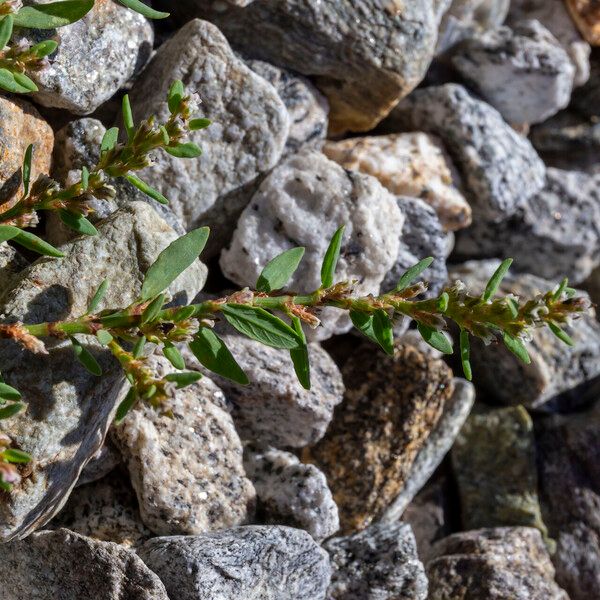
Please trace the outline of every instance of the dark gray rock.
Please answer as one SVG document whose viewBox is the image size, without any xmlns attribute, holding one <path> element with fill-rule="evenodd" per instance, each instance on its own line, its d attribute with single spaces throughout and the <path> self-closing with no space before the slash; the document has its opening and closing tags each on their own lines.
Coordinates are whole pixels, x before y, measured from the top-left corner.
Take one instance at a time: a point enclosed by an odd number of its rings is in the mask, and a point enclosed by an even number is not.
<svg viewBox="0 0 600 600">
<path fill-rule="evenodd" d="M 139 551 L 140 557 L 162 580 L 170 597 L 179 600 L 213 600 L 217 598 L 228 598 L 253 597 L 265 600 L 324 600 L 331 573 L 328 556 L 306 532 L 286 527 L 274 526 L 249 526 L 196 536 L 180 536 L 156 538 L 145 543 Z"/>
<path fill-rule="evenodd" d="M 572 99 L 571 106 L 582 115 L 589 118 L 600 116 L 600 61 L 598 51 L 592 55 L 590 74 L 589 80 L 582 86 L 575 90 Z"/>
<path fill-rule="evenodd" d="M 101 479 L 107 475 L 122 462 L 122 457 L 120 453 L 111 441 L 107 438 L 104 444 L 90 459 L 82 471 L 77 482 L 77 486 L 84 485 Z"/>
</svg>

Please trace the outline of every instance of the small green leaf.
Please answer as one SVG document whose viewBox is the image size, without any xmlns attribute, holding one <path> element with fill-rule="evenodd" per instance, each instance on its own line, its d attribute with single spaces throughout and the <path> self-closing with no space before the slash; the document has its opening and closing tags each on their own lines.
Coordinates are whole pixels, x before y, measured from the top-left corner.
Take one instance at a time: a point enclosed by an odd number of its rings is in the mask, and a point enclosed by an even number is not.
<svg viewBox="0 0 600 600">
<path fill-rule="evenodd" d="M 208 227 L 204 227 L 192 231 L 174 241 L 164 250 L 160 254 L 155 262 L 147 271 L 141 292 L 141 300 L 147 300 L 154 297 L 165 289 L 182 273 L 194 263 L 204 248 L 208 239 L 210 231 Z"/>
<path fill-rule="evenodd" d="M 33 153 L 33 144 L 30 144 L 27 148 L 24 157 L 22 169 L 22 178 L 24 190 L 24 195 L 27 196 L 29 192 L 31 177 L 31 169 Z"/>
<path fill-rule="evenodd" d="M 564 343 L 569 346 L 574 346 L 575 344 L 573 340 L 565 331 L 561 329 L 559 325 L 553 322 L 549 322 L 548 325 L 553 334 Z"/>
<path fill-rule="evenodd" d="M 462 366 L 465 377 L 468 381 L 472 381 L 472 370 L 470 362 L 470 345 L 469 334 L 467 330 L 461 330 L 460 335 L 460 351 Z"/>
<path fill-rule="evenodd" d="M 39 90 L 37 86 L 25 73 L 14 72 L 13 75 L 15 82 L 24 88 L 29 92 L 35 92 Z"/>
<path fill-rule="evenodd" d="M 141 325 L 144 325 L 151 322 L 155 320 L 159 313 L 161 311 L 165 301 L 165 294 L 159 294 L 146 308 L 142 314 L 140 321 Z"/>
<path fill-rule="evenodd" d="M 15 449 L 8 448 L 0 453 L 1 455 L 7 462 L 15 464 L 25 464 L 30 463 L 32 459 L 30 455 L 25 452 Z"/>
<path fill-rule="evenodd" d="M 187 142 L 185 143 L 179 143 L 165 147 L 164 150 L 169 154 L 177 158 L 196 158 L 202 155 L 202 150 L 199 146 L 192 142 Z"/>
<path fill-rule="evenodd" d="M 379 345 L 379 342 L 374 332 L 373 319 L 373 314 L 369 314 L 353 310 L 350 310 L 349 315 L 354 326 L 370 340 Z"/>
<path fill-rule="evenodd" d="M 163 353 L 165 357 L 171 363 L 174 368 L 181 370 L 185 369 L 185 362 L 177 347 L 168 341 L 164 343 Z"/>
<path fill-rule="evenodd" d="M 168 145 L 170 142 L 170 137 L 168 132 L 164 125 L 159 125 L 159 129 L 162 134 L 163 140 L 164 145 Z"/>
<path fill-rule="evenodd" d="M 221 310 L 228 322 L 239 332 L 256 341 L 275 348 L 290 349 L 297 348 L 303 345 L 303 340 L 290 326 L 274 315 L 261 308 L 242 304 L 228 304 L 222 306 Z"/>
<path fill-rule="evenodd" d="M 7 225 L 0 225 L 0 243 L 14 238 L 20 234 L 22 230 L 16 227 Z"/>
<path fill-rule="evenodd" d="M 70 212 L 62 208 L 59 212 L 59 217 L 64 224 L 69 228 L 82 235 L 90 236 L 94 236 L 98 234 L 98 231 L 90 221 L 82 215 L 78 215 Z"/>
<path fill-rule="evenodd" d="M 88 306 L 87 314 L 93 314 L 97 309 L 100 304 L 104 298 L 110 284 L 108 279 L 104 279 L 101 283 L 97 289 Z"/>
<path fill-rule="evenodd" d="M 68 25 L 77 21 L 84 17 L 94 7 L 94 0 L 63 0 L 57 2 L 41 5 L 23 7 L 16 13 L 14 22 L 15 26 L 37 29 L 54 29 Z"/>
<path fill-rule="evenodd" d="M 192 304 L 188 306 L 183 306 L 173 314 L 173 321 L 176 322 L 184 321 L 190 318 L 194 315 L 196 310 Z"/>
<path fill-rule="evenodd" d="M 519 339 L 511 335 L 504 331 L 503 335 L 503 339 L 504 343 L 509 350 L 519 358 L 522 362 L 526 364 L 530 364 L 531 360 L 526 348 L 520 339 Z"/>
<path fill-rule="evenodd" d="M 554 293 L 552 297 L 553 300 L 556 301 L 560 299 L 563 293 L 564 293 L 568 286 L 568 278 L 564 278 Z"/>
<path fill-rule="evenodd" d="M 310 373 L 310 366 L 308 350 L 306 339 L 302 326 L 301 320 L 296 316 L 292 316 L 292 327 L 296 333 L 300 336 L 304 343 L 300 347 L 290 350 L 290 356 L 298 379 L 303 388 L 310 390 L 311 386 Z"/>
<path fill-rule="evenodd" d="M 384 310 L 377 310 L 373 315 L 373 329 L 377 342 L 386 353 L 392 356 L 394 355 L 393 334 L 392 324 L 390 318 Z"/>
<path fill-rule="evenodd" d="M 157 11 L 148 6 L 139 0 L 118 0 L 121 4 L 137 12 L 150 19 L 163 19 L 168 17 L 171 15 L 169 13 Z"/>
<path fill-rule="evenodd" d="M 166 205 L 169 204 L 168 199 L 159 192 L 140 179 L 134 175 L 130 174 L 126 175 L 126 179 L 133 185 L 138 189 L 151 198 L 162 204 Z"/>
<path fill-rule="evenodd" d="M 211 121 L 206 118 L 198 118 L 194 119 L 191 119 L 188 124 L 189 130 L 193 131 L 200 130 L 204 129 L 211 125 Z"/>
<path fill-rule="evenodd" d="M 445 293 L 442 293 L 438 301 L 438 309 L 441 313 L 445 313 L 447 311 L 449 303 L 450 298 L 448 292 L 443 292 Z"/>
<path fill-rule="evenodd" d="M 16 415 L 22 411 L 25 407 L 25 403 L 16 402 L 18 403 L 12 403 L 7 405 L 0 409 L 0 420 L 8 419 Z"/>
<path fill-rule="evenodd" d="M 179 109 L 182 100 L 185 94 L 184 86 L 182 81 L 176 80 L 171 86 L 168 95 L 168 107 L 171 113 L 176 113 Z"/>
<path fill-rule="evenodd" d="M 102 369 L 92 354 L 75 338 L 71 337 L 70 339 L 77 359 L 90 373 L 96 376 L 102 376 Z"/>
<path fill-rule="evenodd" d="M 171 373 L 165 376 L 165 378 L 167 381 L 176 383 L 179 390 L 180 389 L 186 387 L 195 383 L 202 378 L 202 374 L 198 372 L 188 371 L 184 371 L 186 372 Z"/>
<path fill-rule="evenodd" d="M 114 149 L 118 142 L 119 130 L 116 126 L 106 131 L 101 142 L 101 153 Z"/>
<path fill-rule="evenodd" d="M 30 52 L 39 58 L 43 58 L 51 54 L 56 51 L 58 47 L 58 43 L 53 40 L 45 40 L 33 46 L 30 50 Z"/>
<path fill-rule="evenodd" d="M 6 68 L 0 68 L 0 88 L 13 93 L 25 94 L 31 91 L 17 82 L 14 74 Z"/>
<path fill-rule="evenodd" d="M 135 126 L 130 102 L 128 94 L 124 94 L 122 101 L 122 112 L 124 125 L 127 133 L 128 139 L 130 141 L 132 140 L 135 133 Z"/>
<path fill-rule="evenodd" d="M 286 251 L 274 258 L 265 266 L 258 279 L 256 289 L 261 292 L 269 292 L 283 288 L 287 283 L 297 269 L 305 252 L 305 248 L 301 247 L 297 247 Z"/>
<path fill-rule="evenodd" d="M 4 49 L 4 48 L 8 43 L 12 35 L 14 23 L 14 18 L 12 14 L 7 14 L 0 22 L 0 50 Z"/>
<path fill-rule="evenodd" d="M 113 337 L 108 331 L 104 330 L 99 330 L 96 334 L 96 336 L 98 340 L 101 345 L 106 346 L 114 339 Z"/>
<path fill-rule="evenodd" d="M 407 270 L 400 278 L 394 290 L 396 292 L 402 292 L 412 284 L 414 280 L 418 278 L 421 274 L 424 271 L 433 263 L 434 259 L 433 257 L 428 257 L 423 259 L 418 263 Z"/>
<path fill-rule="evenodd" d="M 3 382 L 0 382 L 0 398 L 7 400 L 11 400 L 12 401 L 21 399 L 21 395 L 19 391 L 13 387 Z"/>
<path fill-rule="evenodd" d="M 431 346 L 444 354 L 453 354 L 453 349 L 452 344 L 447 336 L 443 332 L 439 331 L 432 327 L 423 323 L 418 323 L 418 331 L 426 342 Z"/>
<path fill-rule="evenodd" d="M 325 254 L 321 270 L 321 280 L 323 288 L 328 288 L 333 285 L 334 281 L 335 272 L 340 255 L 345 226 L 341 226 L 334 234 Z"/>
<path fill-rule="evenodd" d="M 119 405 L 116 412 L 115 419 L 115 424 L 120 424 L 126 416 L 137 401 L 137 395 L 134 388 L 130 388 L 130 389 L 124 399 Z"/>
<path fill-rule="evenodd" d="M 81 175 L 81 180 L 82 190 L 87 191 L 89 187 L 89 171 L 87 167 L 83 166 L 82 168 Z"/>
<path fill-rule="evenodd" d="M 509 308 L 511 312 L 512 317 L 514 318 L 518 317 L 519 313 L 519 305 L 517 301 L 513 298 L 507 296 L 506 301 L 507 305 Z"/>
<path fill-rule="evenodd" d="M 64 254 L 37 236 L 27 231 L 21 231 L 18 235 L 13 238 L 14 242 L 28 249 L 43 255 L 56 258 L 60 258 L 64 256 Z"/>
<path fill-rule="evenodd" d="M 201 328 L 189 345 L 190 349 L 201 364 L 211 371 L 219 375 L 242 385 L 247 385 L 249 381 L 245 373 L 238 364 L 225 344 L 211 329 L 205 328 Z"/>
<path fill-rule="evenodd" d="M 495 296 L 502 281 L 509 269 L 514 259 L 508 258 L 501 263 L 490 279 L 482 296 L 483 302 L 488 302 Z"/>
<path fill-rule="evenodd" d="M 146 337 L 142 335 L 136 342 L 132 351 L 132 353 L 135 359 L 139 358 L 143 355 L 144 349 L 146 342 Z"/>
</svg>

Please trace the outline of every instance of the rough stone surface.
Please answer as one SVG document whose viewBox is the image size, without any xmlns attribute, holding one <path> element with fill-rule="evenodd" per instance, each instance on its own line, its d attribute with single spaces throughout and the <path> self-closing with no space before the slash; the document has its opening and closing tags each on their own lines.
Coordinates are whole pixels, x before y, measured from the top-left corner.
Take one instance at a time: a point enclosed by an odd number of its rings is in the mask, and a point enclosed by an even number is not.
<svg viewBox="0 0 600 600">
<path fill-rule="evenodd" d="M 475 390 L 473 385 L 463 379 L 454 378 L 454 394 L 445 402 L 442 415 L 419 451 L 409 472 L 402 490 L 382 515 L 382 520 L 388 522 L 395 522 L 402 516 L 406 508 L 436 470 L 452 446 L 461 428 L 469 415 L 475 399 Z"/>
<path fill-rule="evenodd" d="M 9 501 L 0 503 L 0 539 L 6 541 L 16 536 L 24 536 L 50 519 L 65 500 L 87 462 L 100 448 L 118 402 L 123 380 L 122 371 L 109 354 L 93 339 L 81 337 L 81 341 L 93 352 L 105 372 L 102 378 L 96 378 L 76 362 L 69 341 L 47 341 L 48 355 L 33 354 L 6 341 L 0 344 L 0 361 L 3 375 L 9 383 L 21 391 L 28 410 L 0 424 L 0 430 L 8 434 L 17 446 L 35 457 L 31 472 L 11 494 Z M 80 238 L 60 248 L 66 256 L 60 260 L 41 258 L 20 274 L 14 285 L 2 298 L 0 312 L 9 320 L 20 320 L 33 323 L 82 316 L 102 280 L 109 278 L 111 285 L 100 308 L 128 306 L 139 294 L 144 274 L 163 249 L 178 236 L 147 204 L 134 203 L 99 225 L 99 236 Z M 202 288 L 207 270 L 199 261 L 175 281 L 170 288 L 172 296 L 180 300 L 191 299 Z"/>
<path fill-rule="evenodd" d="M 526 366 L 500 343 L 486 346 L 473 339 L 471 358 L 473 367 L 474 379 L 493 398 L 507 405 L 523 405 L 530 408 L 549 408 L 563 403 L 572 409 L 580 400 L 576 388 L 600 374 L 600 326 L 592 308 L 588 314 L 574 321 L 567 331 L 575 343 L 573 348 L 559 342 L 550 331 L 544 328 L 535 331 L 532 342 L 527 345 L 532 364 Z M 473 294 L 483 292 L 486 284 L 500 262 L 490 259 L 489 261 L 469 261 L 453 269 L 450 274 L 450 281 L 462 280 Z M 528 298 L 555 288 L 557 284 L 528 274 L 514 275 L 508 274 L 500 288 L 500 294 L 513 293 L 523 298 Z M 556 398 L 560 393 L 564 396 Z"/>
<path fill-rule="evenodd" d="M 84 485 L 98 480 L 109 474 L 114 469 L 122 462 L 122 457 L 120 453 L 107 438 L 102 446 L 90 459 L 82 471 L 77 482 L 77 486 Z"/>
<path fill-rule="evenodd" d="M 27 266 L 27 261 L 11 246 L 7 243 L 0 243 L 0 296 L 5 292 L 3 291 L 10 289 L 14 277 Z"/>
<path fill-rule="evenodd" d="M 45 531 L 36 533 L 24 540 L 0 546 L 0 575 L 3 593 L 7 599 L 56 600 L 87 600 L 100 597 L 107 600 L 169 600 L 164 587 L 157 576 L 142 562 L 134 552 L 114 543 L 96 541 L 65 529 L 55 531 Z"/>
<path fill-rule="evenodd" d="M 324 474 L 313 465 L 302 464 L 296 456 L 288 452 L 267 447 L 261 448 L 249 446 L 244 451 L 244 467 L 256 490 L 258 502 L 258 512 L 261 520 L 268 523 L 294 526 L 308 531 L 315 540 L 320 541 L 335 534 L 339 528 L 338 510 L 328 486 Z"/>
<path fill-rule="evenodd" d="M 241 386 L 214 374 L 210 375 L 224 392 L 232 407 L 232 414 L 237 430 L 242 438 L 264 444 L 285 447 L 301 447 L 315 442 L 323 436 L 333 414 L 334 407 L 342 401 L 344 388 L 341 373 L 331 357 L 316 343 L 309 344 L 309 357 L 311 368 L 311 390 L 306 390 L 300 385 L 294 372 L 292 363 L 287 352 L 271 348 L 241 336 L 226 334 L 221 336 L 250 381 L 249 385 Z M 184 357 L 189 367 L 202 370 L 196 358 L 184 349 Z"/>
<path fill-rule="evenodd" d="M 154 36 L 152 25 L 145 17 L 111 0 L 100 0 L 95 2 L 94 8 L 81 20 L 71 25 L 57 29 L 52 37 L 60 44 L 58 50 L 48 58 L 51 64 L 33 77 L 40 90 L 32 95 L 35 101 L 45 106 L 66 109 L 76 114 L 89 114 L 118 91 L 135 74 L 145 65 L 152 51 Z M 49 37 L 47 31 L 32 33 L 30 40 L 35 43 Z M 47 4 L 53 0 L 31 0 L 25 4 Z"/>
<path fill-rule="evenodd" d="M 179 600 L 213 600 L 217 598 L 259 598 L 263 600 L 323 600 L 330 578 L 331 570 L 326 552 L 320 548 L 306 532 L 286 527 L 274 526 L 250 526 L 196 536 L 180 536 L 156 538 L 147 542 L 140 550 L 140 555 L 144 561 L 162 580 L 170 597 Z"/>
<path fill-rule="evenodd" d="M 440 360 L 423 354 L 413 347 L 397 345 L 394 358 L 377 351 L 371 344 L 365 344 L 356 350 L 344 366 L 343 372 L 346 391 L 344 401 L 336 410 L 333 420 L 324 438 L 307 453 L 307 457 L 321 468 L 326 475 L 339 509 L 342 531 L 346 533 L 363 529 L 382 514 L 403 489 L 415 459 L 442 414 L 444 405 L 453 394 L 453 382 L 450 369 Z"/>
<path fill-rule="evenodd" d="M 462 258 L 514 258 L 514 270 L 537 275 L 552 280 L 568 277 L 571 283 L 577 284 L 585 280 L 600 262 L 600 176 L 592 176 L 579 172 L 548 168 L 545 187 L 511 217 L 505 221 L 498 223 L 478 221 L 471 227 L 459 233 L 455 248 L 455 256 Z"/>
<path fill-rule="evenodd" d="M 21 169 L 25 152 L 30 143 L 34 145 L 32 165 L 32 181 L 40 175 L 49 174 L 54 136 L 51 128 L 32 105 L 11 95 L 11 98 L 0 96 L 0 214 L 4 209 L 3 204 L 16 198 L 21 186 Z"/>
<path fill-rule="evenodd" d="M 423 565 L 418 557 L 414 535 L 409 525 L 402 523 L 372 525 L 363 531 L 350 536 L 331 539 L 325 545 L 325 549 L 329 552 L 333 570 L 331 582 L 327 595 L 327 600 L 394 600 L 427 600 L 427 581 Z"/>
<path fill-rule="evenodd" d="M 204 379 L 175 393 L 169 404 L 173 417 L 162 414 L 148 404 L 138 404 L 121 423 L 112 429 L 112 437 L 124 456 L 139 502 L 142 520 L 157 535 L 194 534 L 238 525 L 246 521 L 253 512 L 255 492 L 243 469 L 243 449 L 226 406 L 223 393 L 210 379 Z M 153 371 L 163 375 L 173 371 L 166 359 L 155 355 L 150 359 Z"/>
<path fill-rule="evenodd" d="M 257 177 L 274 167 L 280 158 L 288 137 L 289 127 L 288 111 L 273 86 L 250 70 L 233 52 L 224 36 L 211 23 L 195 20 L 186 25 L 161 47 L 132 92 L 131 100 L 139 119 L 155 114 L 161 119 L 168 118 L 167 92 L 174 79 L 182 79 L 189 91 L 197 93 L 202 101 L 201 114 L 212 121 L 211 127 L 189 135 L 190 139 L 200 145 L 204 151 L 201 158 L 190 160 L 183 160 L 161 153 L 153 166 L 141 172 L 140 177 L 169 198 L 171 207 L 187 229 L 202 225 L 212 226 L 212 238 L 228 237 L 239 213 L 250 197 L 245 195 L 234 198 L 227 197 L 244 186 L 250 186 Z"/>
<path fill-rule="evenodd" d="M 430 591 L 429 600 L 466 600 L 478 598 L 492 600 L 568 600 L 568 595 L 554 583 L 554 569 L 538 530 L 524 527 L 483 529 L 454 534 L 438 542 L 434 548 L 437 556 L 426 565 Z"/>
<path fill-rule="evenodd" d="M 409 196 L 421 199 L 434 208 L 446 231 L 452 231 L 466 227 L 471 223 L 471 210 L 460 190 L 460 179 L 439 138 L 420 132 L 378 136 L 360 137 L 327 142 L 323 149 L 324 154 L 345 168 L 373 175 L 392 193 L 401 196 Z"/>
<path fill-rule="evenodd" d="M 442 138 L 461 173 L 474 218 L 502 219 L 513 213 L 544 186 L 545 166 L 529 142 L 512 129 L 495 109 L 471 95 L 461 85 L 447 84 L 418 90 L 405 99 L 391 114 L 389 124 L 394 127 L 409 130 L 419 129 L 435 134 Z"/>
<path fill-rule="evenodd" d="M 485 32 L 468 40 L 454 52 L 451 61 L 464 80 L 488 102 L 498 110 L 507 122 L 517 124 L 542 122 L 569 104 L 574 81 L 575 69 L 567 53 L 552 34 L 537 21 L 525 21 L 515 24 L 512 28 L 502 27 Z"/>
<path fill-rule="evenodd" d="M 194 14 L 215 22 L 233 44 L 249 55 L 314 77 L 315 82 L 328 98 L 331 106 L 330 128 L 337 133 L 345 130 L 366 131 L 372 129 L 402 97 L 409 93 L 422 79 L 432 58 L 437 34 L 437 22 L 433 0 L 406 3 L 398 0 L 359 0 L 351 2 L 322 2 L 318 0 L 256 0 L 245 8 L 233 7 L 214 0 L 188 0 L 177 3 L 183 16 Z"/>
<path fill-rule="evenodd" d="M 465 530 L 501 526 L 524 526 L 538 528 L 545 537 L 548 531 L 542 520 L 537 488 L 537 478 L 535 447 L 532 419 L 522 406 L 496 409 L 479 408 L 470 416 L 452 448 L 452 462 L 460 495 L 463 526 Z"/>
<path fill-rule="evenodd" d="M 394 197 L 373 177 L 347 171 L 320 153 L 312 150 L 305 150 L 279 165 L 265 180 L 241 216 L 230 247 L 222 252 L 220 262 L 223 272 L 230 279 L 241 286 L 254 286 L 265 264 L 281 252 L 296 246 L 307 248 L 302 262 L 289 284 L 289 288 L 301 292 L 312 292 L 320 286 L 320 273 L 323 257 L 333 234 L 342 225 L 346 226 L 336 277 L 337 281 L 357 280 L 356 293 L 377 293 L 385 275 L 395 263 L 399 249 L 399 241 L 404 220 Z M 347 331 L 352 327 L 348 316 L 335 309 L 323 311 L 323 326 L 316 332 L 320 340 Z"/>
<path fill-rule="evenodd" d="M 575 80 L 575 85 L 581 85 L 587 81 L 590 71 L 590 45 L 582 37 L 570 16 L 563 0 L 511 0 L 508 18 L 509 24 L 526 19 L 536 19 L 553 34 L 560 42 L 568 53 L 576 69 Z"/>
</svg>

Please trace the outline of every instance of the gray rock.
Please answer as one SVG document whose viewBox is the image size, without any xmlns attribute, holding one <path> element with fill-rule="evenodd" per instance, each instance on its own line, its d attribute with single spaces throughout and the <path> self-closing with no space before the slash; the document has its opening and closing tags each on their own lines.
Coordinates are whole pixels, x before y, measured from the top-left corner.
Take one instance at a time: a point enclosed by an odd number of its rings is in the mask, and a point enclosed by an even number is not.
<svg viewBox="0 0 600 600">
<path fill-rule="evenodd" d="M 536 330 L 528 347 L 531 364 L 526 366 L 500 343 L 485 345 L 473 339 L 471 356 L 473 367 L 474 379 L 493 398 L 507 405 L 523 405 L 530 408 L 551 408 L 557 404 L 565 403 L 572 408 L 577 404 L 580 393 L 575 391 L 578 386 L 590 381 L 600 373 L 600 323 L 596 320 L 594 310 L 590 309 L 589 313 L 574 321 L 567 331 L 575 343 L 574 348 L 561 343 L 547 328 Z M 450 274 L 450 281 L 462 280 L 472 294 L 482 293 L 486 284 L 500 262 L 491 259 L 489 261 L 469 261 L 453 269 Z M 508 274 L 500 288 L 500 294 L 513 293 L 523 298 L 530 298 L 553 289 L 558 284 L 527 274 Z M 560 400 L 555 397 L 574 389 L 572 394 Z"/>
<path fill-rule="evenodd" d="M 290 119 L 290 128 L 284 152 L 284 156 L 292 154 L 305 146 L 320 148 L 324 141 L 327 134 L 329 107 L 327 100 L 308 79 L 293 72 L 275 66 L 261 60 L 247 60 L 246 64 L 257 74 L 271 83 L 283 101 L 289 113 Z"/>
<path fill-rule="evenodd" d="M 331 539 L 323 546 L 329 552 L 333 570 L 331 582 L 327 595 L 327 600 L 401 600 L 426 600 L 428 584 L 423 565 L 418 558 L 415 538 L 410 526 L 403 523 L 373 525 L 361 532 L 350 536 Z"/>
<path fill-rule="evenodd" d="M 401 98 L 410 92 L 422 79 L 433 55 L 437 31 L 437 21 L 433 0 L 405 3 L 395 0 L 384 3 L 379 0 L 359 0 L 323 3 L 319 0 L 282 0 L 278 2 L 256 0 L 245 8 L 230 6 L 217 0 L 188 0 L 178 3 L 178 9 L 185 18 L 192 14 L 214 21 L 234 45 L 250 56 L 315 77 L 315 82 L 328 98 L 331 106 L 330 129 L 338 134 L 346 130 L 367 131 L 373 128 Z"/>
<path fill-rule="evenodd" d="M 452 446 L 461 428 L 469 415 L 475 399 L 475 390 L 473 385 L 463 379 L 454 378 L 454 393 L 444 404 L 442 414 L 418 453 L 407 476 L 403 489 L 382 515 L 382 520 L 389 523 L 397 521 L 403 514 L 406 508 L 436 470 Z"/>
<path fill-rule="evenodd" d="M 162 580 L 170 597 L 179 600 L 212 600 L 216 598 L 252 597 L 263 600 L 324 600 L 331 573 L 328 556 L 305 531 L 280 526 L 249 526 L 196 536 L 180 536 L 156 538 L 147 542 L 139 551 L 141 558 Z"/>
<path fill-rule="evenodd" d="M 0 243 L 0 297 L 6 289 L 10 289 L 14 277 L 28 265 L 27 261 L 11 246 L 7 243 Z"/>
<path fill-rule="evenodd" d="M 101 348 L 93 337 L 80 339 L 96 357 L 105 372 L 101 378 L 96 378 L 75 361 L 69 341 L 47 341 L 48 355 L 33 354 L 7 341 L 0 344 L 0 361 L 3 375 L 10 384 L 21 390 L 27 411 L 0 424 L 0 429 L 11 437 L 17 445 L 35 458 L 31 471 L 19 487 L 13 490 L 8 501 L 0 503 L 0 540 L 5 541 L 26 535 L 49 520 L 64 502 L 87 462 L 100 448 L 118 402 L 123 385 L 122 371 L 107 351 Z M 61 260 L 41 258 L 20 274 L 13 286 L 2 297 L 0 312 L 8 319 L 35 323 L 82 316 L 102 280 L 108 277 L 111 285 L 99 309 L 125 307 L 138 296 L 144 274 L 162 250 L 178 236 L 147 204 L 133 203 L 101 224 L 98 236 L 79 238 L 61 248 L 65 256 Z M 207 269 L 198 261 L 172 284 L 169 291 L 175 299 L 185 300 L 196 295 L 204 283 Z"/>
<path fill-rule="evenodd" d="M 154 38 L 153 28 L 149 21 L 136 12 L 110 0 L 100 0 L 83 19 L 71 25 L 57 29 L 52 38 L 59 42 L 58 50 L 49 57 L 50 65 L 33 76 L 40 90 L 32 95 L 35 101 L 45 106 L 66 109 L 76 114 L 89 114 L 112 96 L 144 66 L 151 54 Z M 33 43 L 49 37 L 48 31 L 27 33 Z M 26 4 L 47 4 L 53 0 L 29 0 Z"/>
<path fill-rule="evenodd" d="M 434 548 L 436 556 L 426 565 L 430 591 L 429 600 L 465 600 L 478 598 L 492 600 L 568 600 L 568 595 L 553 582 L 554 570 L 538 529 L 523 527 L 483 529 L 454 534 L 438 542 Z"/>
<path fill-rule="evenodd" d="M 548 168 L 545 187 L 507 220 L 497 223 L 480 220 L 458 234 L 454 256 L 462 259 L 477 258 L 514 258 L 513 270 L 533 274 L 552 280 L 568 277 L 571 282 L 576 284 L 585 280 L 600 263 L 600 176 L 590 176 L 580 172 Z"/>
<path fill-rule="evenodd" d="M 575 80 L 575 85 L 581 85 L 587 81 L 590 73 L 590 46 L 582 37 L 569 12 L 565 3 L 561 0 L 511 0 L 508 19 L 509 24 L 526 19 L 536 19 L 556 37 L 568 53 L 576 69 Z"/>
<path fill-rule="evenodd" d="M 328 486 L 324 474 L 313 465 L 302 464 L 296 456 L 288 452 L 268 447 L 262 448 L 249 446 L 244 449 L 244 466 L 247 474 L 255 487 L 259 504 L 258 511 L 266 523 L 288 525 L 307 530 L 315 540 L 320 541 L 335 534 L 339 528 L 338 510 Z"/>
<path fill-rule="evenodd" d="M 255 491 L 243 470 L 243 449 L 230 415 L 225 408 L 225 400 L 220 389 L 206 377 L 198 382 L 176 392 L 168 407 L 173 416 L 164 415 L 146 404 L 138 404 L 121 423 L 111 430 L 112 437 L 124 456 L 138 498 L 142 520 L 157 535 L 196 534 L 246 523 L 254 508 Z M 158 374 L 164 375 L 174 370 L 164 357 L 154 356 L 150 359 L 151 368 Z"/>
<path fill-rule="evenodd" d="M 182 160 L 163 154 L 156 157 L 156 164 L 141 172 L 140 177 L 169 198 L 171 207 L 187 229 L 202 225 L 211 225 L 214 245 L 220 239 L 227 241 L 237 217 L 250 196 L 243 193 L 243 186 L 251 186 L 257 177 L 273 168 L 281 157 L 289 132 L 289 113 L 274 87 L 250 70 L 233 52 L 223 35 L 211 23 L 195 20 L 186 25 L 161 47 L 132 92 L 131 99 L 137 118 L 144 118 L 156 113 L 161 118 L 168 117 L 167 92 L 174 79 L 184 80 L 188 90 L 197 93 L 202 101 L 202 114 L 213 122 L 208 129 L 191 134 L 190 138 L 204 149 L 200 159 Z M 237 191 L 236 198 L 227 197 Z"/>
<path fill-rule="evenodd" d="M 287 287 L 300 292 L 312 292 L 320 286 L 320 271 L 324 254 L 334 232 L 342 225 L 346 226 L 340 259 L 336 273 L 336 281 L 357 281 L 355 293 L 377 293 L 385 275 L 393 266 L 398 255 L 400 236 L 404 220 L 395 199 L 374 177 L 347 171 L 317 151 L 305 150 L 279 165 L 265 180 L 241 216 L 229 248 L 222 252 L 220 263 L 225 276 L 242 286 L 253 286 L 266 263 L 280 253 L 295 246 L 303 246 L 307 249 L 302 263 Z M 322 314 L 323 325 L 315 333 L 319 339 L 325 339 L 331 335 L 348 331 L 352 327 L 348 316 L 335 309 L 326 309 Z"/>
<path fill-rule="evenodd" d="M 283 447 L 301 447 L 315 442 L 322 437 L 332 418 L 334 407 L 341 402 L 344 388 L 340 372 L 332 358 L 316 343 L 309 344 L 309 358 L 311 366 L 311 390 L 305 390 L 297 380 L 289 354 L 237 335 L 221 335 L 238 363 L 246 373 L 250 381 L 249 385 L 241 386 L 214 374 L 210 375 L 224 392 L 227 399 L 232 404 L 232 414 L 237 430 L 242 438 L 260 443 Z M 184 357 L 189 368 L 203 369 L 190 352 L 184 349 Z"/>
<path fill-rule="evenodd" d="M 574 81 L 575 69 L 567 53 L 552 34 L 537 21 L 524 21 L 516 24 L 512 28 L 504 27 L 490 30 L 473 37 L 460 46 L 452 55 L 451 62 L 468 85 L 499 111 L 508 123 L 523 124 L 542 122 L 569 104 Z"/>
<path fill-rule="evenodd" d="M 398 105 L 391 114 L 389 124 L 394 127 L 409 130 L 419 129 L 434 133 L 442 138 L 462 176 L 465 189 L 475 219 L 499 220 L 508 217 L 544 186 L 545 166 L 529 142 L 507 125 L 496 110 L 468 93 L 463 87 L 454 83 L 418 90 Z"/>
<path fill-rule="evenodd" d="M 91 457 L 82 471 L 77 482 L 77 486 L 79 486 L 94 482 L 106 476 L 122 462 L 122 457 L 120 453 L 112 443 L 107 439 L 100 449 Z"/>
</svg>

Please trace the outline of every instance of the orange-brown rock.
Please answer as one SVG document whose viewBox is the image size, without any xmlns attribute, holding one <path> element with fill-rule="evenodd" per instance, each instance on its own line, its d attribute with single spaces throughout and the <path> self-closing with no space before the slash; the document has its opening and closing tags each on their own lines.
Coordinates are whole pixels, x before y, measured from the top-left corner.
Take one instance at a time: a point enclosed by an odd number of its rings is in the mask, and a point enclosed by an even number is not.
<svg viewBox="0 0 600 600">
<path fill-rule="evenodd" d="M 600 45 L 600 0 L 566 0 L 569 11 L 579 30 L 582 35 L 589 44 L 596 46 Z"/>
</svg>

